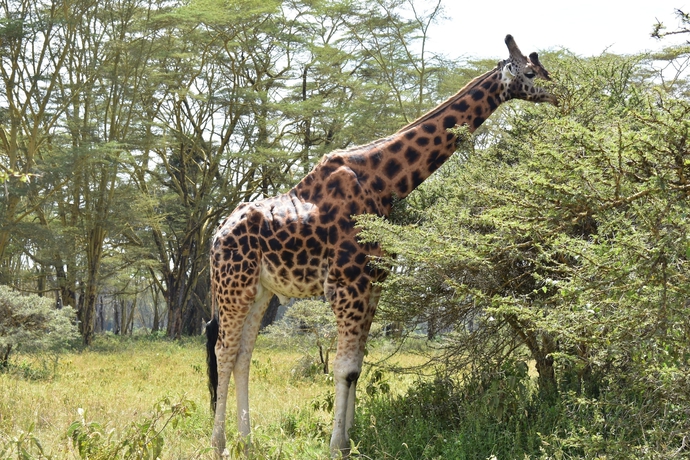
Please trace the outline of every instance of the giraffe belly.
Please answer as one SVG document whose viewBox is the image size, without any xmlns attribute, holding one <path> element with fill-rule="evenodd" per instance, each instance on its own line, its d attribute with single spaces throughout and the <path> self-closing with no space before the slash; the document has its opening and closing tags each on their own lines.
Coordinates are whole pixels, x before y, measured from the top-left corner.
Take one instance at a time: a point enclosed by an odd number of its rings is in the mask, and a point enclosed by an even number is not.
<svg viewBox="0 0 690 460">
<path fill-rule="evenodd" d="M 289 269 L 284 266 L 275 267 L 270 262 L 263 260 L 261 266 L 260 277 L 260 281 L 263 286 L 278 296 L 282 303 L 286 303 L 288 298 L 301 298 L 319 296 L 324 294 L 325 271 L 324 267 L 315 268 L 307 267 L 293 267 Z"/>
</svg>

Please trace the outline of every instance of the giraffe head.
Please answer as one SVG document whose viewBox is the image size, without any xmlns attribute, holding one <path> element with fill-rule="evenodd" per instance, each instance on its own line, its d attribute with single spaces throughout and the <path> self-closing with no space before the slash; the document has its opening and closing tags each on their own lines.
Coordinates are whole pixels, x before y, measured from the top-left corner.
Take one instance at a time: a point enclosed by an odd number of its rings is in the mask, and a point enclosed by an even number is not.
<svg viewBox="0 0 690 460">
<path fill-rule="evenodd" d="M 504 100 L 515 99 L 521 99 L 533 102 L 548 102 L 558 106 L 558 101 L 556 97 L 539 86 L 534 85 L 534 81 L 540 78 L 546 80 L 551 80 L 549 73 L 541 64 L 536 52 L 531 53 L 528 57 L 524 56 L 518 47 L 512 35 L 507 35 L 505 39 L 510 55 L 508 59 L 499 62 L 497 70 L 501 72 L 501 77 L 506 89 L 504 91 Z"/>
</svg>

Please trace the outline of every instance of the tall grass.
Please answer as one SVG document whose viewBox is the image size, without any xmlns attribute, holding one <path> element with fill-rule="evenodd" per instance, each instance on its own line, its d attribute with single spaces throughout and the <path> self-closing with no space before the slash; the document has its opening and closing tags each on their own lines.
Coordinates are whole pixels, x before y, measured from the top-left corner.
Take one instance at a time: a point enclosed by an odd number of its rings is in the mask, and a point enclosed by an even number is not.
<svg viewBox="0 0 690 460">
<path fill-rule="evenodd" d="M 484 374 L 425 377 L 394 372 L 377 365 L 397 347 L 383 339 L 370 342 L 366 365 L 358 386 L 358 403 L 351 457 L 367 460 L 578 458 L 688 458 L 685 442 L 672 444 L 669 435 L 686 421 L 688 407 L 662 403 L 664 415 L 650 428 L 623 423 L 630 419 L 628 405 L 638 402 L 628 388 L 612 387 L 604 398 L 589 399 L 565 389 L 557 401 L 543 401 L 536 390 L 534 372 L 523 362 L 506 362 L 503 367 Z M 212 459 L 209 441 L 212 425 L 206 379 L 204 348 L 201 338 L 172 342 L 164 339 L 103 336 L 92 347 L 48 356 L 20 355 L 0 373 L 0 459 Z M 317 460 L 327 458 L 333 407 L 333 380 L 306 361 L 304 352 L 260 336 L 254 355 L 249 383 L 253 430 L 249 459 Z M 421 365 L 424 359 L 411 351 L 425 341 L 413 342 L 386 361 L 389 368 Z M 227 424 L 228 446 L 235 459 L 244 449 L 236 434 L 234 405 L 230 400 Z M 642 401 L 656 409 L 653 400 Z"/>
<path fill-rule="evenodd" d="M 96 422 L 102 425 L 105 432 L 124 433 L 129 425 L 149 416 L 158 402 L 166 398 L 173 400 L 188 400 L 197 402 L 196 408 L 189 417 L 164 439 L 169 458 L 190 458 L 199 456 L 205 448 L 199 437 L 208 422 L 208 404 L 202 404 L 206 386 L 201 343 L 187 342 L 177 343 L 161 340 L 131 339 L 103 335 L 91 349 L 73 351 L 60 356 L 54 373 L 46 378 L 28 379 L 11 372 L 0 374 L 0 440 L 7 441 L 26 431 L 42 441 L 43 450 L 55 458 L 70 458 L 75 456 L 74 446 L 66 433 L 71 424 L 82 417 L 88 422 Z M 31 356 L 18 355 L 18 362 L 31 362 Z"/>
<path fill-rule="evenodd" d="M 490 379 L 465 378 L 461 380 L 446 377 L 423 381 L 409 388 L 405 395 L 380 395 L 371 399 L 358 414 L 355 437 L 360 440 L 361 449 L 371 458 L 379 460 L 407 459 L 422 460 L 450 459 L 467 460 L 540 458 L 543 434 L 550 434 L 558 424 L 560 415 L 558 407 L 542 403 L 538 397 L 525 363 L 509 365 Z"/>
<path fill-rule="evenodd" d="M 175 342 L 147 337 L 126 338 L 106 335 L 97 338 L 92 348 L 69 351 L 50 359 L 50 372 L 31 372 L 42 367 L 43 358 L 29 355 L 16 355 L 12 370 L 0 374 L 0 458 L 150 458 L 175 459 L 214 458 L 208 447 L 212 427 L 202 337 Z M 332 417 L 333 382 L 331 377 L 303 370 L 303 353 L 283 347 L 273 347 L 268 339 L 260 336 L 253 358 L 250 380 L 250 399 L 253 429 L 251 459 L 327 459 Z M 227 430 L 229 448 L 238 450 L 233 399 L 229 403 Z M 402 376 L 395 378 L 393 392 L 403 393 L 413 378 Z M 365 370 L 361 395 L 380 388 L 381 373 L 373 386 L 367 383 L 368 375 L 373 373 Z M 377 350 L 373 344 L 368 361 L 378 362 L 389 350 L 384 346 Z M 418 364 L 419 357 L 403 354 L 396 357 L 403 365 Z M 230 399 L 234 391 L 231 382 Z"/>
</svg>

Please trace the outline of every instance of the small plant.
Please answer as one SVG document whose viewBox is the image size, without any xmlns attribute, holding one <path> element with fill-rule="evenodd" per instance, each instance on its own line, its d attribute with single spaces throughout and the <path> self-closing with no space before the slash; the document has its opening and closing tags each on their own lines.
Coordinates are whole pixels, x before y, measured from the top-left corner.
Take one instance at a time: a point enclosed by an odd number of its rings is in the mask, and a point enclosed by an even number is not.
<svg viewBox="0 0 690 460">
<path fill-rule="evenodd" d="M 34 434 L 34 426 L 32 424 L 27 431 L 20 431 L 18 435 L 13 437 L 9 440 L 5 440 L 0 437 L 0 458 L 5 459 L 16 458 L 22 460 L 26 460 L 35 459 L 40 460 L 53 458 L 45 452 L 41 442 Z"/>
<path fill-rule="evenodd" d="M 335 402 L 335 395 L 333 391 L 329 390 L 324 393 L 312 399 L 311 404 L 313 411 L 322 410 L 329 413 L 333 411 Z"/>
<path fill-rule="evenodd" d="M 41 381 L 50 380 L 57 376 L 59 356 L 57 353 L 41 353 L 31 355 L 17 361 L 8 363 L 5 371 L 14 376 L 31 381 Z"/>
<path fill-rule="evenodd" d="M 311 377 L 313 368 L 311 364 L 317 364 L 324 374 L 329 374 L 330 354 L 334 352 L 337 341 L 337 331 L 334 317 L 329 303 L 321 300 L 303 300 L 297 302 L 287 310 L 282 320 L 268 328 L 268 333 L 277 340 L 298 337 L 299 345 L 304 349 L 309 362 L 301 362 L 299 368 L 302 372 L 297 373 Z M 314 357 L 311 353 L 315 346 L 318 356 Z"/>
<path fill-rule="evenodd" d="M 366 382 L 365 391 L 366 395 L 370 398 L 374 398 L 379 397 L 390 394 L 390 385 L 386 378 L 384 372 L 380 369 L 375 369 L 369 377 Z"/>
<path fill-rule="evenodd" d="M 169 398 L 164 398 L 156 404 L 152 415 L 138 422 L 132 422 L 121 438 L 117 439 L 114 429 L 108 429 L 106 425 L 93 421 L 87 422 L 84 411 L 81 407 L 78 411 L 80 418 L 71 424 L 66 432 L 80 458 L 85 459 L 155 459 L 160 457 L 163 448 L 164 440 L 162 432 L 169 424 L 175 429 L 181 419 L 190 416 L 195 407 L 192 401 L 185 400 L 178 403 L 172 403 Z"/>
</svg>

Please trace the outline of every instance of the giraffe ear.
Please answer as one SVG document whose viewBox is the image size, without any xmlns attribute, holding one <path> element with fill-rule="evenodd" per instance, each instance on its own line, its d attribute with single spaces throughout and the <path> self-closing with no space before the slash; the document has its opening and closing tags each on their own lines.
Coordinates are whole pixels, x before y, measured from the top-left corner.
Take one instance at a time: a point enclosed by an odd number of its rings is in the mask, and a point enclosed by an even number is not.
<svg viewBox="0 0 690 460">
<path fill-rule="evenodd" d="M 513 79 L 516 75 L 515 71 L 514 73 L 513 64 L 509 62 L 508 62 L 503 69 L 506 75 L 511 79 Z"/>
</svg>

